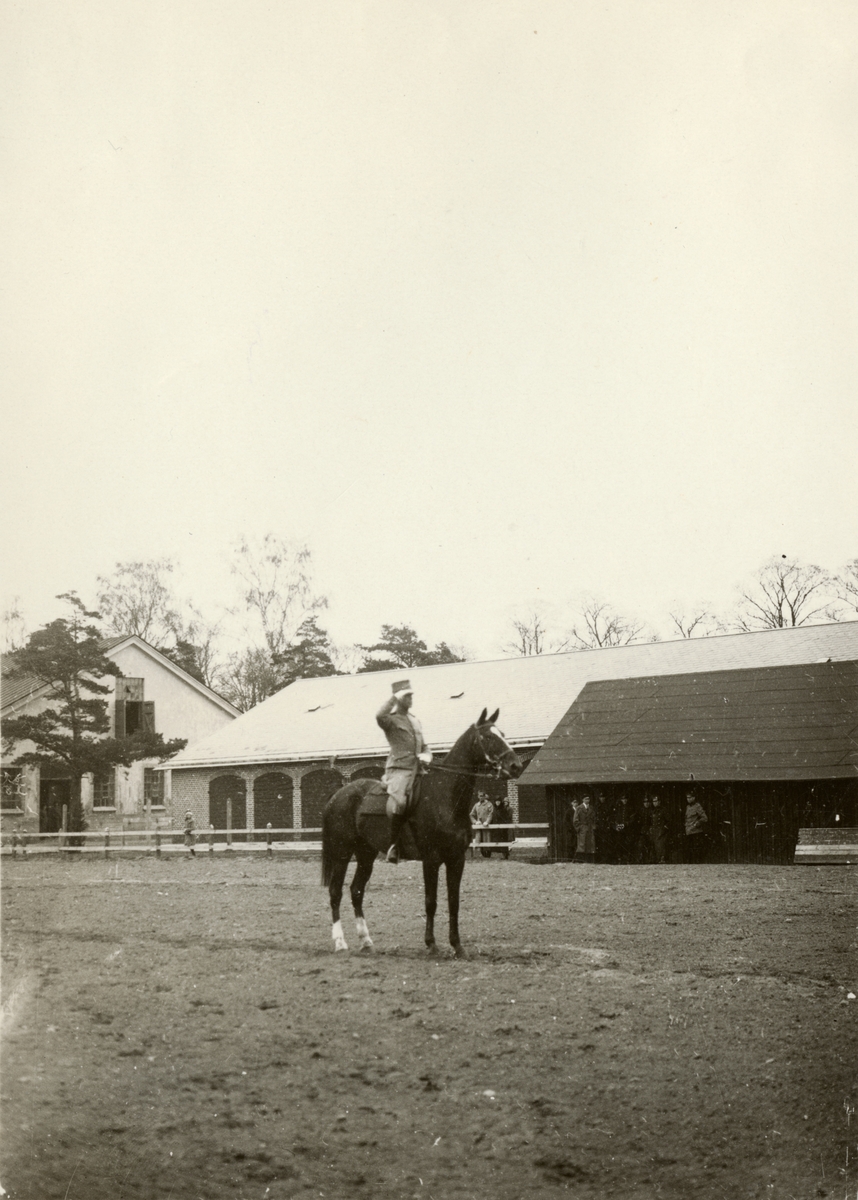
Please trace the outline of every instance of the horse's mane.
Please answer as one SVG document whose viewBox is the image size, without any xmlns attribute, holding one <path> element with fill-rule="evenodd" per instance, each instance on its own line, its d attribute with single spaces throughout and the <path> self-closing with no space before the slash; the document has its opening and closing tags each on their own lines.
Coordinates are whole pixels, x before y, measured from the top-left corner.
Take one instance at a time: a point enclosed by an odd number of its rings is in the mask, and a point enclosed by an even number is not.
<svg viewBox="0 0 858 1200">
<path fill-rule="evenodd" d="M 445 779 L 445 771 L 451 772 L 446 777 L 449 781 L 450 796 L 455 816 L 470 816 L 471 800 L 477 775 L 476 767 L 469 755 L 467 762 L 461 762 L 462 754 L 466 747 L 477 735 L 477 726 L 475 722 L 463 732 L 444 757 L 437 777 Z M 461 773 L 453 773 L 460 767 Z"/>
</svg>

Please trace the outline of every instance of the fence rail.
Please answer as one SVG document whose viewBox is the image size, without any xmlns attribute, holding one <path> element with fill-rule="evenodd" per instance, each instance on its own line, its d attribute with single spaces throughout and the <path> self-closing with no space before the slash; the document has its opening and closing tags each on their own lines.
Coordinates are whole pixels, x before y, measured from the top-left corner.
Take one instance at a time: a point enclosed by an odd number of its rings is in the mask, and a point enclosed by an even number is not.
<svg viewBox="0 0 858 1200">
<path fill-rule="evenodd" d="M 0 847 L 3 853 L 14 857 L 19 854 L 100 853 L 107 858 L 111 852 L 125 850 L 161 855 L 164 850 L 170 853 L 188 850 L 184 829 L 161 827 L 150 829 L 105 829 L 98 831 L 62 831 L 47 833 L 32 831 L 13 831 L 0 833 Z M 263 828 L 202 829 L 194 832 L 192 844 L 194 848 L 214 853 L 233 849 L 235 840 L 240 838 L 242 846 L 255 846 L 271 855 L 278 849 L 309 849 L 317 845 L 322 833 L 321 827 L 273 828 L 270 824 Z M 470 846 L 471 851 L 486 849 L 508 850 L 523 840 L 516 835 L 525 831 L 535 831 L 524 835 L 524 841 L 545 843 L 548 825 L 543 823 L 493 825 L 479 828 Z M 483 836 L 501 830 L 512 831 L 509 840 L 489 840 Z"/>
</svg>

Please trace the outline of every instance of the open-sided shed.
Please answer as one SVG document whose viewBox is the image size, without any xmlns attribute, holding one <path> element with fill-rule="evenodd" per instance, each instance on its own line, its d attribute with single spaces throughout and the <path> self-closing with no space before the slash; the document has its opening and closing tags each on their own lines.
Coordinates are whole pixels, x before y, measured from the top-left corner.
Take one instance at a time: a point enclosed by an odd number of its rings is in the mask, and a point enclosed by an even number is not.
<svg viewBox="0 0 858 1200">
<path fill-rule="evenodd" d="M 569 847 L 569 816 L 572 802 L 586 791 L 594 795 L 597 811 L 597 856 L 611 857 L 616 845 L 617 808 L 625 794 L 624 853 L 641 859 L 646 843 L 644 797 L 657 790 L 666 809 L 673 857 L 682 857 L 683 797 L 691 784 L 709 817 L 709 857 L 737 861 L 792 861 L 800 826 L 854 824 L 858 819 L 858 662 L 847 661 L 589 682 L 531 762 L 521 782 L 546 786 L 554 856 L 566 858 Z"/>
</svg>

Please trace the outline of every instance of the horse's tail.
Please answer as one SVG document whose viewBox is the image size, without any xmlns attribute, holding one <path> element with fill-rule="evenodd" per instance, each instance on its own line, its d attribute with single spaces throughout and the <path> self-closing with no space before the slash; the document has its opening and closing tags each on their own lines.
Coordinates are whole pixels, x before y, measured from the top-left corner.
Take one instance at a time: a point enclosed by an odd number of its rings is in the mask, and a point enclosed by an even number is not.
<svg viewBox="0 0 858 1200">
<path fill-rule="evenodd" d="M 322 821 L 321 883 L 326 889 L 330 886 L 337 863 L 342 861 L 343 851 L 343 826 L 348 804 L 347 785 L 334 793 L 323 810 Z M 350 856 L 350 850 L 346 855 L 347 860 Z"/>
</svg>

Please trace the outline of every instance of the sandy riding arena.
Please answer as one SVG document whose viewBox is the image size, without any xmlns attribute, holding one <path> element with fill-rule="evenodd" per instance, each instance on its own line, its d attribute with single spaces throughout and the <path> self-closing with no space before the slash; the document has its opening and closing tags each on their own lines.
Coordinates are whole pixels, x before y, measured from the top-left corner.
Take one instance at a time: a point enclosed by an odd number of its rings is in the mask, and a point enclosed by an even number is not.
<svg viewBox="0 0 858 1200">
<path fill-rule="evenodd" d="M 464 869 L 461 929 L 469 959 L 429 958 L 422 947 L 422 880 L 419 864 L 377 865 L 367 895 L 367 917 L 375 950 L 334 953 L 318 863 L 201 855 L 195 860 L 3 860 L 3 1186 L 12 1200 L 277 1200 L 287 1197 L 400 1200 L 513 1200 L 569 1194 L 581 1200 L 745 1198 L 854 1200 L 858 1191 L 858 1134 L 855 867 L 541 865 L 478 859 Z M 344 906 L 345 936 L 356 947 L 351 909 Z M 439 944 L 447 926 L 443 905 L 438 920 Z"/>
</svg>

